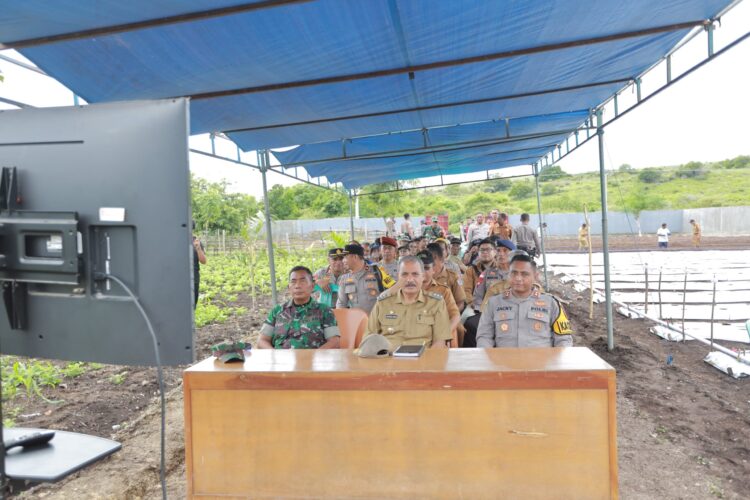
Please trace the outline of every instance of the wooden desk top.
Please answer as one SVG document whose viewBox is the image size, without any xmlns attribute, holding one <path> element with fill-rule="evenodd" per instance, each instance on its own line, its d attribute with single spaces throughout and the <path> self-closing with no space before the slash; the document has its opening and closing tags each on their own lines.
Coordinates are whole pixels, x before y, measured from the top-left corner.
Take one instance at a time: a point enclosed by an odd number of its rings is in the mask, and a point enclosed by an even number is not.
<svg viewBox="0 0 750 500">
<path fill-rule="evenodd" d="M 325 350 L 254 350 L 247 352 L 245 363 L 222 363 L 210 357 L 185 370 L 184 376 L 191 388 L 263 389 L 371 390 L 444 389 L 559 388 L 577 388 L 606 389 L 609 383 L 614 381 L 614 369 L 586 347 L 543 349 L 523 348 L 503 349 L 428 349 L 420 358 L 360 358 L 350 350 L 339 349 Z"/>
</svg>

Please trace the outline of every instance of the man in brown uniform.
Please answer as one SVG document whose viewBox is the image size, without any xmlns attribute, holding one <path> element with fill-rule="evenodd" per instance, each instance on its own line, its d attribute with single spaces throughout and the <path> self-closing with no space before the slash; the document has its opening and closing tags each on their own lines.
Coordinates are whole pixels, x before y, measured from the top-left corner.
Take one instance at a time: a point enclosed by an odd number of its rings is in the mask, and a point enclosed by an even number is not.
<svg viewBox="0 0 750 500">
<path fill-rule="evenodd" d="M 445 255 L 443 253 L 442 246 L 436 243 L 432 243 L 427 246 L 427 250 L 433 255 L 434 262 L 433 266 L 434 272 L 434 280 L 440 284 L 448 287 L 452 292 L 458 308 L 462 311 L 466 302 L 466 296 L 463 287 L 463 282 L 461 277 L 453 271 L 446 268 L 444 264 Z"/>
<path fill-rule="evenodd" d="M 461 313 L 457 306 L 450 289 L 446 286 L 437 283 L 434 279 L 434 259 L 432 253 L 428 251 L 418 253 L 417 257 L 422 261 L 425 275 L 422 288 L 426 292 L 432 292 L 440 294 L 444 299 L 446 303 L 448 315 L 450 319 L 450 325 L 451 333 L 456 330 L 456 337 L 457 343 L 459 346 L 463 338 L 464 331 L 463 326 L 460 322 Z"/>
<path fill-rule="evenodd" d="M 699 224 L 692 218 L 689 223 L 693 226 L 692 231 L 692 243 L 695 248 L 699 248 L 701 240 L 701 228 Z"/>
<path fill-rule="evenodd" d="M 369 316 L 366 335 L 377 333 L 386 337 L 394 348 L 403 345 L 425 345 L 443 349 L 451 339 L 450 323 L 444 298 L 436 293 L 423 291 L 424 271 L 421 261 L 415 256 L 407 256 L 402 258 L 399 264 L 399 280 L 396 291 L 387 290 L 380 295 Z"/>
<path fill-rule="evenodd" d="M 468 266 L 463 278 L 463 285 L 466 297 L 473 297 L 474 291 L 478 278 L 485 269 L 491 266 L 495 259 L 496 253 L 496 248 L 492 241 L 488 239 L 483 239 L 476 245 L 477 251 L 477 258 L 475 262 Z"/>
</svg>

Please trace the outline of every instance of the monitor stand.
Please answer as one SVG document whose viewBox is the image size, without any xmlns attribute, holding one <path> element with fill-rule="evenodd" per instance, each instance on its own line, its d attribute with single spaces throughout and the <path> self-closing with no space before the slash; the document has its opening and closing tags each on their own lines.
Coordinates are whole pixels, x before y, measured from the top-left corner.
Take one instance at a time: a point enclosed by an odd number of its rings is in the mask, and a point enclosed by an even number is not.
<svg viewBox="0 0 750 500">
<path fill-rule="evenodd" d="M 47 444 L 31 447 L 17 447 L 6 451 L 2 443 L 2 439 L 9 440 L 27 434 L 44 430 L 33 428 L 2 428 L 2 405 L 0 401 L 0 499 L 5 498 L 10 485 L 19 490 L 27 489 L 30 483 L 55 482 L 84 467 L 110 455 L 121 448 L 121 443 L 109 439 L 72 432 L 55 430 L 55 435 Z"/>
</svg>

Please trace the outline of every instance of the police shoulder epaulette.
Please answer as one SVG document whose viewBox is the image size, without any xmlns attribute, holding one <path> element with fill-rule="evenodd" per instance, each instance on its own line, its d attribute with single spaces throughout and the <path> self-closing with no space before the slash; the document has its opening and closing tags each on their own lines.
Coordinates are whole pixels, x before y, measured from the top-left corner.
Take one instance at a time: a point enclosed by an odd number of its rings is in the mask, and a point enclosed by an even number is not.
<svg viewBox="0 0 750 500">
<path fill-rule="evenodd" d="M 539 298 L 541 294 L 541 290 L 538 288 L 533 289 L 531 296 L 535 298 Z"/>
<path fill-rule="evenodd" d="M 438 293 L 434 292 L 426 292 L 426 294 L 427 296 L 437 300 L 443 300 L 443 296 Z"/>
<path fill-rule="evenodd" d="M 378 302 L 392 296 L 393 295 L 391 291 L 387 290 L 383 292 L 377 297 Z"/>
</svg>

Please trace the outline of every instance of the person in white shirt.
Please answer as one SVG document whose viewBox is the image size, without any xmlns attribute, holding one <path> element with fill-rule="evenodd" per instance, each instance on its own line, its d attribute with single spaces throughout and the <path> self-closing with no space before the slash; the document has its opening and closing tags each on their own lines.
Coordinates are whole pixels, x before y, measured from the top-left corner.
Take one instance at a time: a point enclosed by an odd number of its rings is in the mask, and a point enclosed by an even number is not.
<svg viewBox="0 0 750 500">
<path fill-rule="evenodd" d="M 484 222 L 484 216 L 482 213 L 478 213 L 476 217 L 476 222 L 470 225 L 467 234 L 467 241 L 471 242 L 471 241 L 479 239 L 484 239 L 488 237 L 490 228 L 488 224 Z"/>
<path fill-rule="evenodd" d="M 657 239 L 659 248 L 668 248 L 669 237 L 671 233 L 667 227 L 667 223 L 662 223 L 661 227 L 657 231 Z"/>
<path fill-rule="evenodd" d="M 410 220 L 410 214 L 406 213 L 404 215 L 404 221 L 401 225 L 401 231 L 402 235 L 408 235 L 412 240 L 414 237 L 414 230 L 412 224 Z"/>
</svg>

